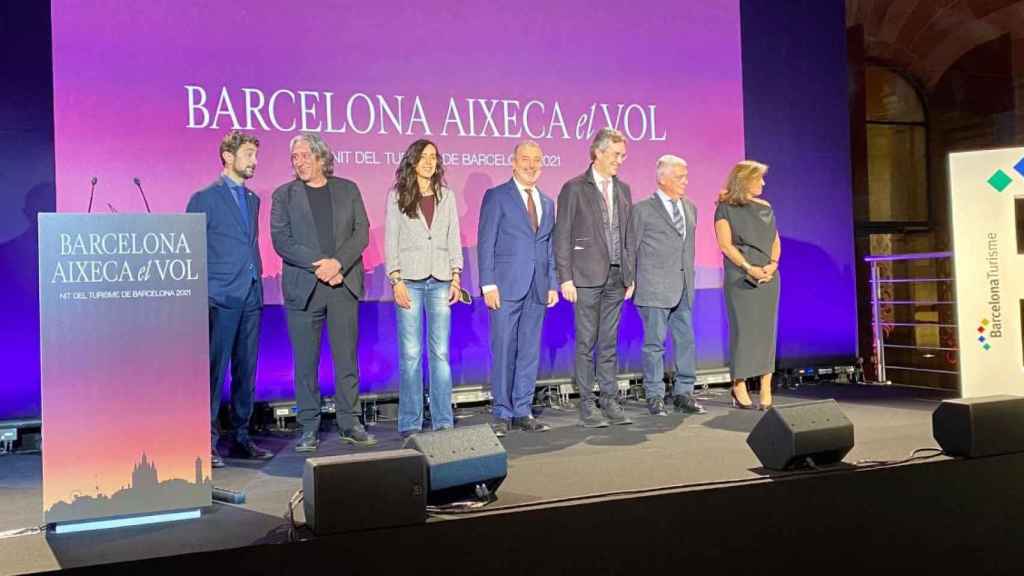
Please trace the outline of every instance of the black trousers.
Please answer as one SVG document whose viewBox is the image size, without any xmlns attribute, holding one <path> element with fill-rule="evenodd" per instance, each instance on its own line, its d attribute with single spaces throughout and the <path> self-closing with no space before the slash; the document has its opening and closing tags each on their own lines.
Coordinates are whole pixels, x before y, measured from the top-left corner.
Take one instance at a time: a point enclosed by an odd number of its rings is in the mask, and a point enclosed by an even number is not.
<svg viewBox="0 0 1024 576">
<path fill-rule="evenodd" d="M 577 301 L 574 308 L 575 332 L 575 378 L 582 400 L 591 402 L 594 398 L 593 388 L 595 377 L 603 398 L 614 398 L 618 395 L 617 376 L 617 344 L 620 317 L 625 294 L 620 266 L 611 266 L 605 284 L 597 287 L 577 287 Z"/>
<path fill-rule="evenodd" d="M 319 429 L 321 400 L 318 373 L 323 325 L 326 320 L 334 371 L 336 415 L 339 428 L 345 430 L 352 428 L 358 420 L 360 409 L 357 353 L 358 337 L 358 300 L 344 284 L 334 287 L 318 282 L 307 306 L 304 310 L 287 309 L 287 325 L 293 351 L 295 392 L 298 408 L 297 419 L 304 432 L 315 431 Z"/>
</svg>

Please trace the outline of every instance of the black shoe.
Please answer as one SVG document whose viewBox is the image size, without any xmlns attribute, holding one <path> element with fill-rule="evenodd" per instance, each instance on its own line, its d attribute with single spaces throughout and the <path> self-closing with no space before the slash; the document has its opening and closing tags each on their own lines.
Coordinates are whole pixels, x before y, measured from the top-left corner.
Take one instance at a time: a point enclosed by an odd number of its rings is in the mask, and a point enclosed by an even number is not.
<svg viewBox="0 0 1024 576">
<path fill-rule="evenodd" d="M 317 431 L 309 431 L 303 433 L 298 443 L 295 447 L 295 452 L 314 452 L 318 449 L 319 440 Z"/>
<path fill-rule="evenodd" d="M 491 424 L 492 430 L 496 437 L 500 438 L 505 437 L 508 432 L 511 431 L 511 420 L 500 418 L 494 418 Z"/>
<path fill-rule="evenodd" d="M 267 460 L 272 458 L 274 454 L 270 451 L 260 447 L 250 440 L 247 440 L 240 443 L 236 442 L 232 452 L 232 456 L 245 459 L 263 460 Z"/>
<path fill-rule="evenodd" d="M 590 399 L 581 401 L 580 408 L 580 425 L 586 428 L 601 428 L 606 427 L 610 424 L 605 418 L 601 412 L 596 406 L 594 400 Z"/>
<path fill-rule="evenodd" d="M 550 430 L 550 426 L 540 422 L 532 416 L 513 418 L 512 423 L 512 427 L 516 429 L 528 432 L 544 432 Z"/>
<path fill-rule="evenodd" d="M 406 439 L 421 432 L 420 430 L 405 430 L 399 432 L 400 436 L 402 439 Z"/>
<path fill-rule="evenodd" d="M 661 398 L 654 398 L 648 400 L 647 404 L 650 415 L 655 416 L 667 416 L 667 412 L 665 408 L 664 400 Z"/>
<path fill-rule="evenodd" d="M 224 461 L 216 449 L 214 447 L 211 451 L 211 468 L 222 468 L 226 466 Z"/>
<path fill-rule="evenodd" d="M 339 431 L 339 436 L 342 441 L 351 444 L 363 447 L 367 447 L 375 445 L 377 441 L 375 437 L 367 432 L 362 425 L 357 423 L 352 428 L 343 431 Z"/>
<path fill-rule="evenodd" d="M 673 402 L 676 412 L 681 412 L 689 414 L 705 414 L 706 412 L 705 408 L 694 399 L 692 395 L 686 394 L 678 395 L 673 398 Z"/>
<path fill-rule="evenodd" d="M 604 415 L 608 422 L 613 425 L 627 425 L 632 424 L 632 421 L 627 417 L 617 399 L 613 398 L 609 398 L 602 401 Z"/>
</svg>

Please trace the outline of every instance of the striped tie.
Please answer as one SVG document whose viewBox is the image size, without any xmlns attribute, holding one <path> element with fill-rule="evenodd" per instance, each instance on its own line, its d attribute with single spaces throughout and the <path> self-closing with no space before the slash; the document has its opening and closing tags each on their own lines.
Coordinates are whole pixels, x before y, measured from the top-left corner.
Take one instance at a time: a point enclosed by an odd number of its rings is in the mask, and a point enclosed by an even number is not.
<svg viewBox="0 0 1024 576">
<path fill-rule="evenodd" d="M 685 223 L 680 208 L 680 200 L 672 200 L 672 217 L 674 226 L 678 233 L 685 239 Z"/>
</svg>

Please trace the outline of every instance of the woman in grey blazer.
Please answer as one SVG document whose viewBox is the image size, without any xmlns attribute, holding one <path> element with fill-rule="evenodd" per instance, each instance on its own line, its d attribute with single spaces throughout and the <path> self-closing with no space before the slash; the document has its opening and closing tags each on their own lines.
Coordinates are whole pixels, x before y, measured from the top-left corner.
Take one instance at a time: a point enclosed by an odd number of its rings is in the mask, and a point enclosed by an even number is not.
<svg viewBox="0 0 1024 576">
<path fill-rule="evenodd" d="M 454 427 L 451 400 L 452 379 L 449 362 L 450 306 L 459 300 L 460 278 L 463 262 L 458 215 L 455 194 L 445 184 L 441 154 L 434 143 L 421 139 L 411 144 L 405 153 L 395 174 L 396 180 L 386 199 L 385 250 L 387 272 L 393 288 L 398 330 L 400 378 L 399 395 L 399 432 L 405 437 L 421 430 L 423 413 L 422 340 L 422 317 L 426 313 L 428 329 L 430 409 L 432 428 L 436 430 Z"/>
</svg>

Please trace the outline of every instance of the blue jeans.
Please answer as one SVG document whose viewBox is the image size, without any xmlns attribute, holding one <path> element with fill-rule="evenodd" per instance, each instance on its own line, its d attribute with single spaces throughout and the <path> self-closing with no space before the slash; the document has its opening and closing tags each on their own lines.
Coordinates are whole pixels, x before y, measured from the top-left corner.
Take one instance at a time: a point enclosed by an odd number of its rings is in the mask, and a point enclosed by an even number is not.
<svg viewBox="0 0 1024 576">
<path fill-rule="evenodd" d="M 429 354 L 429 392 L 432 429 L 449 428 L 453 426 L 451 399 L 452 382 L 449 360 L 449 346 L 451 311 L 448 302 L 450 283 L 431 278 L 405 282 L 409 294 L 411 305 L 409 309 L 396 307 L 399 342 L 399 364 L 400 370 L 398 427 L 400 432 L 421 430 L 423 417 L 422 318 L 425 310 L 427 318 Z"/>
<path fill-rule="evenodd" d="M 664 373 L 664 343 L 669 328 L 671 328 L 674 352 L 675 377 L 672 391 L 673 395 L 688 395 L 693 393 L 696 374 L 695 342 L 692 321 L 692 312 L 686 301 L 686 293 L 674 309 L 638 306 L 644 329 L 644 335 L 642 348 L 644 360 L 644 383 L 647 399 L 663 398 L 666 391 L 663 383 Z"/>
</svg>

